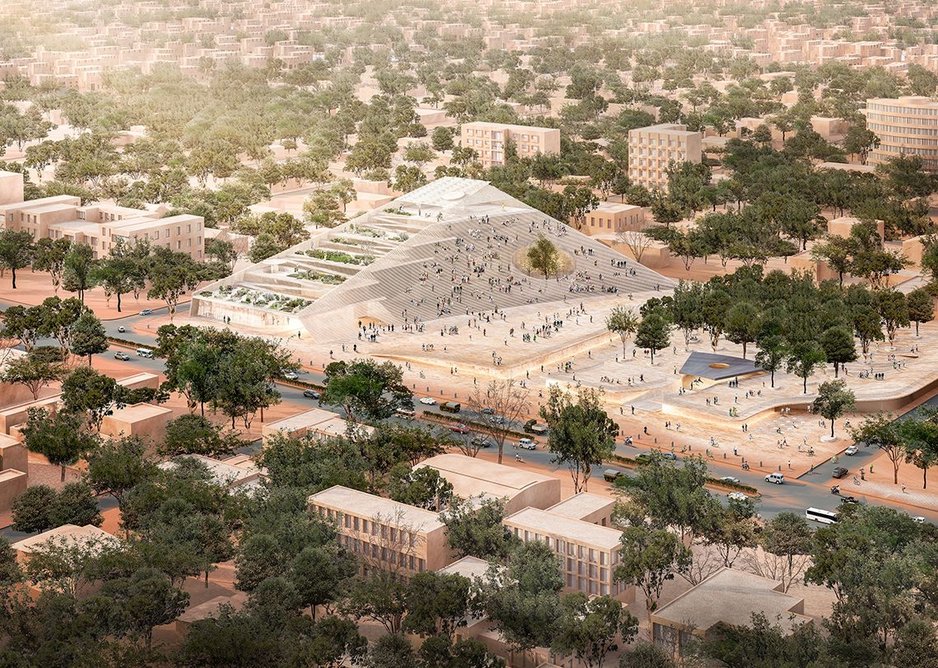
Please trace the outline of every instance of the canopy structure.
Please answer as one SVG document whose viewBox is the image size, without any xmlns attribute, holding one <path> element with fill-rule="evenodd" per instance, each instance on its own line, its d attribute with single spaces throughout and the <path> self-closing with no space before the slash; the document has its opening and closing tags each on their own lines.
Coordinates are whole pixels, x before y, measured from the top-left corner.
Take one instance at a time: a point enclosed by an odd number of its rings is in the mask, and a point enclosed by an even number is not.
<svg viewBox="0 0 938 668">
<path fill-rule="evenodd" d="M 682 375 L 693 376 L 715 381 L 756 373 L 763 370 L 752 361 L 733 356 L 700 352 L 692 352 L 679 371 Z"/>
</svg>

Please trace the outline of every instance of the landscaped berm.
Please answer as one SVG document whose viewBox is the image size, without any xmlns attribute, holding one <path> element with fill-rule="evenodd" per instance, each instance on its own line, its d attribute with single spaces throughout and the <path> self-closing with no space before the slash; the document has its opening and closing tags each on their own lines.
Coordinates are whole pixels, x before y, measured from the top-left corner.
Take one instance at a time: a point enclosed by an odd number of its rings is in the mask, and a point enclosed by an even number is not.
<svg viewBox="0 0 938 668">
<path fill-rule="evenodd" d="M 336 228 L 319 230 L 308 240 L 201 290 L 192 300 L 191 315 L 264 330 L 268 333 L 307 338 L 318 343 L 355 341 L 363 325 L 434 330 L 434 321 L 460 316 L 500 313 L 537 304 L 581 304 L 602 297 L 634 295 L 673 287 L 671 281 L 498 190 L 484 181 L 445 177 L 400 197 L 381 210 L 371 211 Z M 557 267 L 547 278 L 530 264 L 527 251 L 543 237 L 557 249 Z"/>
</svg>

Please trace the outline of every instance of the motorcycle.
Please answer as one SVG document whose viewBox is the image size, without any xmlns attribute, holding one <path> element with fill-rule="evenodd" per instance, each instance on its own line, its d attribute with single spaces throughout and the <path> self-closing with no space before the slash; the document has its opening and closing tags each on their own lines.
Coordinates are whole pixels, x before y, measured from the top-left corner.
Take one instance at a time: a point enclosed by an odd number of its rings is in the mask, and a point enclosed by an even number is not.
<svg viewBox="0 0 938 668">
<path fill-rule="evenodd" d="M 743 470 L 747 471 L 750 470 L 750 466 L 749 464 L 744 462 L 741 466 L 742 470 Z"/>
<path fill-rule="evenodd" d="M 835 495 L 839 495 L 840 493 L 840 487 L 839 485 L 835 485 L 831 487 L 831 493 Z"/>
</svg>

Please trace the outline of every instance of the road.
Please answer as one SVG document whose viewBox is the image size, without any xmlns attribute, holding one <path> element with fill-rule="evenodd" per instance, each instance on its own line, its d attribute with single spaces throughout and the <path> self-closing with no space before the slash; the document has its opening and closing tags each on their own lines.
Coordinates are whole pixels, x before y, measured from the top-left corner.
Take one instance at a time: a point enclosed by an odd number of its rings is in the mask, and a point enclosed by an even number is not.
<svg viewBox="0 0 938 668">
<path fill-rule="evenodd" d="M 820 465 L 813 471 L 798 478 L 787 478 L 784 485 L 775 485 L 764 481 L 764 471 L 741 471 L 735 466 L 723 466 L 718 459 L 708 463 L 712 477 L 732 476 L 760 491 L 758 512 L 767 519 L 783 511 L 803 512 L 806 507 L 833 509 L 839 506 L 839 498 L 830 492 L 833 468 L 838 465 L 846 465 L 852 473 L 840 482 L 844 494 L 854 495 L 862 501 L 892 507 L 912 515 L 922 515 L 930 522 L 938 524 L 938 512 L 909 507 L 874 498 L 863 497 L 862 486 L 856 487 L 851 482 L 853 472 L 868 466 L 879 451 L 861 445 L 858 453 L 851 457 L 842 457 L 838 463 L 828 461 Z M 151 316 L 144 316 L 137 313 L 103 322 L 108 335 L 144 345 L 154 346 L 156 337 L 155 326 L 151 334 L 142 334 L 134 330 L 137 325 L 144 325 L 154 315 L 165 313 L 166 308 L 154 309 Z M 551 454 L 543 449 L 544 439 L 539 439 L 538 450 L 517 450 L 511 441 L 506 442 L 505 453 L 509 460 L 519 453 L 524 460 L 549 468 L 557 468 L 551 461 Z M 164 365 L 160 359 L 138 357 L 124 346 L 111 346 L 107 354 L 122 351 L 131 355 L 131 360 L 126 362 L 129 371 L 162 372 Z M 303 389 L 280 382 L 278 389 L 285 400 L 317 406 L 317 401 L 303 397 Z M 617 454 L 632 458 L 648 449 L 620 444 L 616 448 Z M 429 406 L 414 401 L 418 420 L 423 413 L 441 414 L 437 405 Z M 300 379 L 314 383 L 322 383 L 323 373 L 300 371 Z M 176 312 L 181 316 L 187 315 L 189 304 L 179 304 Z M 927 401 L 923 406 L 938 407 L 938 396 Z M 463 410 L 467 420 L 478 421 L 478 416 Z M 594 468 L 593 476 L 601 476 L 606 465 Z M 342 408 L 324 407 L 343 416 Z M 513 424 L 515 431 L 522 431 L 520 424 Z M 5 308 L 7 304 L 0 300 L 0 308 Z M 51 344 L 55 341 L 41 341 Z"/>
</svg>

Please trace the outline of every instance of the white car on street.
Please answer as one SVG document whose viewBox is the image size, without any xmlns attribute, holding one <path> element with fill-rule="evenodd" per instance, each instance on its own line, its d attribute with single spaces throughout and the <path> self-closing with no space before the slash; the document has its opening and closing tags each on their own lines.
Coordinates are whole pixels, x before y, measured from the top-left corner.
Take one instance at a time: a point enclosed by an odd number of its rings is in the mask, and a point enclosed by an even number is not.
<svg viewBox="0 0 938 668">
<path fill-rule="evenodd" d="M 437 401 L 431 397 L 421 397 L 418 402 L 424 405 L 432 406 L 437 404 Z"/>
<path fill-rule="evenodd" d="M 780 485 L 784 484 L 785 478 L 783 474 L 778 472 L 774 472 L 765 476 L 764 480 L 771 483 L 775 484 Z"/>
<path fill-rule="evenodd" d="M 851 445 L 845 449 L 844 454 L 850 456 L 857 454 L 859 450 L 857 446 L 855 445 Z"/>
<path fill-rule="evenodd" d="M 740 492 L 732 492 L 726 495 L 728 499 L 734 501 L 746 501 L 748 497 L 744 494 Z"/>
<path fill-rule="evenodd" d="M 532 439 L 528 438 L 521 438 L 518 442 L 517 447 L 524 449 L 530 450 L 534 450 L 536 447 L 536 443 Z"/>
</svg>

